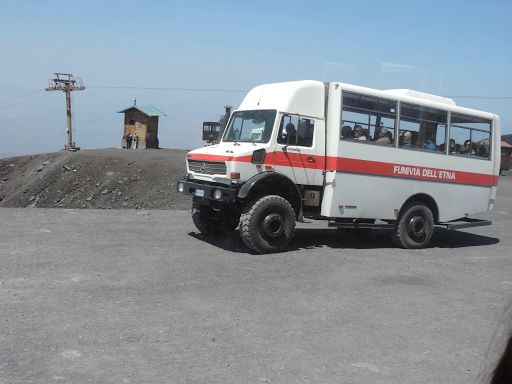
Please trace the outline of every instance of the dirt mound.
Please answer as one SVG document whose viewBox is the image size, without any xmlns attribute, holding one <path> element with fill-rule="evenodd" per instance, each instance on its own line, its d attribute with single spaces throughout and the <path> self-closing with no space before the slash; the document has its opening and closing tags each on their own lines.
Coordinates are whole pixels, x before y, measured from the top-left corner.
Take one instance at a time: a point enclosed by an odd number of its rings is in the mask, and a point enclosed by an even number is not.
<svg viewBox="0 0 512 384">
<path fill-rule="evenodd" d="M 102 149 L 72 152 L 64 151 L 60 152 L 0 159 L 0 207 L 43 207 L 118 209 L 168 209 L 172 210 L 189 209 L 191 205 L 191 199 L 176 192 L 176 182 L 183 179 L 186 172 L 185 157 L 187 150 L 156 149 L 148 150 Z"/>
</svg>

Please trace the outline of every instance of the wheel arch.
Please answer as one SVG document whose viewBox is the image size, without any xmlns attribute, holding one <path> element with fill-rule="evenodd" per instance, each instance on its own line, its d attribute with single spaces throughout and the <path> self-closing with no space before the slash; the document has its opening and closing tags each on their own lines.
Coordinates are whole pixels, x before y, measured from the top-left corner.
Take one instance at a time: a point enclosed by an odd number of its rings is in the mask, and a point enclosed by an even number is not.
<svg viewBox="0 0 512 384">
<path fill-rule="evenodd" d="M 239 198 L 249 200 L 259 195 L 277 195 L 282 197 L 289 201 L 295 212 L 296 217 L 298 217 L 302 207 L 302 203 L 301 194 L 296 184 L 291 179 L 284 175 L 276 172 L 266 172 L 257 175 L 248 180 L 242 187 L 238 195 Z"/>
<path fill-rule="evenodd" d="M 427 206 L 431 211 L 434 219 L 434 223 L 439 223 L 439 209 L 437 204 L 434 198 L 427 194 L 423 193 L 419 193 L 409 197 L 404 203 L 401 208 L 400 212 L 413 201 L 421 202 Z"/>
</svg>

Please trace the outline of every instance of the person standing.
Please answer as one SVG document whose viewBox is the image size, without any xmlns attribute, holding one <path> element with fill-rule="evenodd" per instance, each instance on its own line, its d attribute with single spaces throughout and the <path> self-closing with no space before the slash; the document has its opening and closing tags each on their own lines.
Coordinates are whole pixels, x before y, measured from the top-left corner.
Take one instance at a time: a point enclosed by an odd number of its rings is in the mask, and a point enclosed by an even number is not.
<svg viewBox="0 0 512 384">
<path fill-rule="evenodd" d="M 133 149 L 137 149 L 138 147 L 139 136 L 138 135 L 135 131 L 134 133 L 133 138 Z"/>
<path fill-rule="evenodd" d="M 132 137 L 130 133 L 128 132 L 125 137 L 126 143 L 126 148 L 129 149 L 130 149 L 132 140 Z"/>
</svg>

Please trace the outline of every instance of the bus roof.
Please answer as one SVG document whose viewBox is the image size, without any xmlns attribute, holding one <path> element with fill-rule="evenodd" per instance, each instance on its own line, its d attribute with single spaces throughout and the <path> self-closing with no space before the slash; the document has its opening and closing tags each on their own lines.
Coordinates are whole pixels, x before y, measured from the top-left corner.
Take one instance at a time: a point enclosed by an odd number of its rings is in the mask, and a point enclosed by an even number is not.
<svg viewBox="0 0 512 384">
<path fill-rule="evenodd" d="M 305 115 L 319 117 L 324 115 L 324 87 L 332 83 L 339 86 L 343 90 L 356 93 L 361 93 L 383 98 L 424 105 L 428 107 L 447 110 L 464 114 L 476 115 L 490 120 L 495 117 L 492 113 L 480 111 L 458 106 L 452 99 L 444 97 L 407 89 L 380 90 L 338 82 L 324 82 L 309 80 L 288 82 L 265 84 L 252 89 L 246 96 L 238 110 L 277 109 L 293 113 L 300 111 Z"/>
<path fill-rule="evenodd" d="M 398 95 L 410 97 L 414 97 L 422 99 L 436 102 L 446 104 L 453 106 L 456 106 L 456 103 L 452 99 L 434 95 L 422 92 L 406 89 L 393 89 L 389 90 L 382 91 L 394 95 Z"/>
<path fill-rule="evenodd" d="M 299 81 L 275 83 L 261 85 L 252 89 L 245 97 L 238 110 L 275 109 L 292 113 L 299 113 L 309 116 L 314 116 L 319 118 L 324 116 L 325 100 L 325 87 L 322 82 L 305 80 L 306 81 Z"/>
<path fill-rule="evenodd" d="M 332 82 L 335 84 L 339 84 L 342 89 L 347 91 L 366 94 L 384 98 L 398 100 L 415 104 L 420 103 L 428 107 L 449 110 L 453 112 L 457 112 L 463 114 L 475 115 L 489 119 L 494 119 L 495 116 L 491 113 L 458 106 L 456 104 L 452 99 L 434 95 L 412 90 L 404 89 L 378 90 L 344 83 Z"/>
</svg>

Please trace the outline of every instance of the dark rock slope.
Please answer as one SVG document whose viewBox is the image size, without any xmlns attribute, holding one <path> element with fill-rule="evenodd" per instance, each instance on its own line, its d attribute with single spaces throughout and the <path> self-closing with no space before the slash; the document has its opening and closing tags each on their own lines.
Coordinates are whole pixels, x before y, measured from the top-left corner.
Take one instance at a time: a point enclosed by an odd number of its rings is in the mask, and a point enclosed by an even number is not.
<svg viewBox="0 0 512 384">
<path fill-rule="evenodd" d="M 165 149 L 151 150 L 102 149 L 71 152 L 64 151 L 60 152 L 0 159 L 0 207 L 40 207 L 119 209 L 189 209 L 191 205 L 190 198 L 176 193 L 176 182 L 184 177 L 186 171 L 185 162 L 186 151 Z"/>
</svg>

